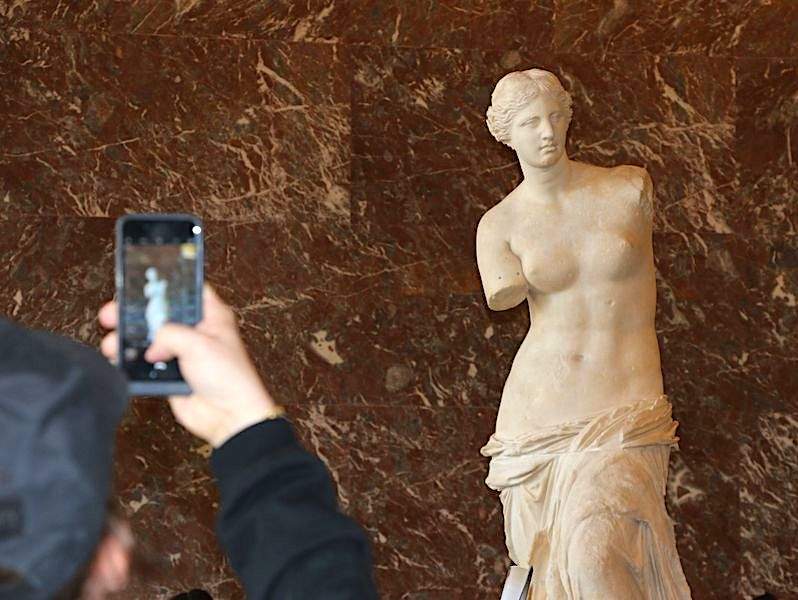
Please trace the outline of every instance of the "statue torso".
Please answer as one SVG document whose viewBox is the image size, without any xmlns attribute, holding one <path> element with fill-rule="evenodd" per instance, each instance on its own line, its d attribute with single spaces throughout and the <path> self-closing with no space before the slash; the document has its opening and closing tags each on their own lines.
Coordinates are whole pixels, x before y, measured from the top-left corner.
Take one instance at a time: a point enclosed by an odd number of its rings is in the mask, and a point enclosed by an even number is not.
<svg viewBox="0 0 798 600">
<path fill-rule="evenodd" d="M 513 438 L 533 428 L 556 424 L 663 392 L 659 356 L 653 320 L 656 294 L 650 228 L 641 200 L 640 169 L 633 167 L 602 168 L 573 162 L 572 174 L 567 185 L 552 198 L 532 198 L 520 186 L 496 207 L 504 211 L 506 242 L 518 258 L 528 286 L 531 327 L 517 354 L 505 386 L 496 432 Z"/>
<path fill-rule="evenodd" d="M 555 293 L 580 284 L 624 280 L 640 268 L 645 254 L 643 246 L 645 232 L 641 228 L 637 213 L 630 209 L 630 201 L 613 197 L 612 191 L 594 184 L 567 191 L 560 196 L 555 203 L 547 204 L 521 198 L 512 209 L 517 216 L 507 238 L 511 249 L 520 259 L 526 279 L 533 291 L 545 294 Z"/>
</svg>

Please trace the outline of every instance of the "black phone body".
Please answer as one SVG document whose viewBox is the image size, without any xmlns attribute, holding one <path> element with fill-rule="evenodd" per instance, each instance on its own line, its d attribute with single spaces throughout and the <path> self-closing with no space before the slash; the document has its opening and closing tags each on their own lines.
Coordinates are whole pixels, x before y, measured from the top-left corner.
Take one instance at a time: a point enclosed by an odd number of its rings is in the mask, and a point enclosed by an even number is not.
<svg viewBox="0 0 798 600">
<path fill-rule="evenodd" d="M 163 322 L 174 322 L 193 325 L 202 320 L 202 294 L 204 278 L 204 228 L 201 220 L 194 215 L 177 213 L 142 213 L 124 215 L 116 221 L 116 285 L 118 309 L 118 366 L 128 379 L 128 396 L 153 396 L 190 395 L 192 391 L 180 372 L 177 359 L 149 364 L 143 356 Z"/>
</svg>

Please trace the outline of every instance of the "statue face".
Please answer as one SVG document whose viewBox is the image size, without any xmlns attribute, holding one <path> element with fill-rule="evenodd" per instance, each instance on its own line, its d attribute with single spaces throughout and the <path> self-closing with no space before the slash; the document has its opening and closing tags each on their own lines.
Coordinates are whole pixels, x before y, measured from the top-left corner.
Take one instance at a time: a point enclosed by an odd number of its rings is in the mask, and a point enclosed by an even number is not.
<svg viewBox="0 0 798 600">
<path fill-rule="evenodd" d="M 511 143 L 521 160 L 533 167 L 548 167 L 556 164 L 563 155 L 565 150 L 565 142 L 568 125 L 567 113 L 554 97 L 540 94 L 514 116 L 511 128 Z"/>
</svg>

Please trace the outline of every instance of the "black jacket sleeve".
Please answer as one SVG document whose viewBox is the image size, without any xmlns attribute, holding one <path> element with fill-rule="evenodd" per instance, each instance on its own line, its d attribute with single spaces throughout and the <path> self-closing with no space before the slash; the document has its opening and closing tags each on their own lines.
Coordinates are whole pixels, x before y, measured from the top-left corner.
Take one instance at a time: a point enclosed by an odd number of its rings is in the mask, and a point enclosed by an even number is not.
<svg viewBox="0 0 798 600">
<path fill-rule="evenodd" d="M 339 511 L 331 480 L 324 464 L 301 447 L 289 422 L 284 419 L 275 419 L 256 424 L 238 433 L 213 452 L 210 465 L 219 485 L 221 504 L 216 533 L 242 583 L 250 600 L 375 600 L 377 596 L 372 574 L 372 561 L 369 543 L 364 531 L 351 519 Z"/>
</svg>

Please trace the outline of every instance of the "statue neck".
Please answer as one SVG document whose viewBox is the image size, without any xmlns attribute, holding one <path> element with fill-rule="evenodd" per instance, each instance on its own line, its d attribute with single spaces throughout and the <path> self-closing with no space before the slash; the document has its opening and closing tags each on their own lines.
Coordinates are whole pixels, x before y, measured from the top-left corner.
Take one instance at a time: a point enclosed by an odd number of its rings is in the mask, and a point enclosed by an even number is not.
<svg viewBox="0 0 798 600">
<path fill-rule="evenodd" d="M 523 185 L 531 193 L 537 196 L 540 195 L 547 196 L 556 195 L 556 192 L 564 187 L 569 177 L 571 169 L 571 162 L 566 153 L 563 154 L 558 162 L 551 166 L 547 167 L 537 167 L 529 165 L 519 159 L 523 175 Z"/>
</svg>

